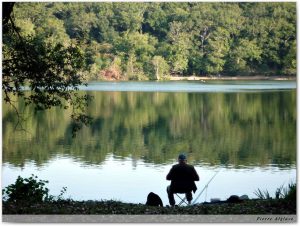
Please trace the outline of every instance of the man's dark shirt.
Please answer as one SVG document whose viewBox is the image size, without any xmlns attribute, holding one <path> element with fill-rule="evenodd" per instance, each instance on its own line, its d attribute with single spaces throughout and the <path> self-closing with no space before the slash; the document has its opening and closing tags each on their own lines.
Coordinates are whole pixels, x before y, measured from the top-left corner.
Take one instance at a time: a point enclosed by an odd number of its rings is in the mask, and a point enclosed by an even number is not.
<svg viewBox="0 0 300 226">
<path fill-rule="evenodd" d="M 199 181 L 199 177 L 196 171 L 192 165 L 189 165 L 185 163 L 178 163 L 180 164 L 173 165 L 171 169 L 166 178 L 167 180 L 171 180 L 171 186 L 170 188 L 172 193 L 185 193 L 191 191 L 195 192 L 197 189 L 196 185 L 194 181 Z"/>
</svg>

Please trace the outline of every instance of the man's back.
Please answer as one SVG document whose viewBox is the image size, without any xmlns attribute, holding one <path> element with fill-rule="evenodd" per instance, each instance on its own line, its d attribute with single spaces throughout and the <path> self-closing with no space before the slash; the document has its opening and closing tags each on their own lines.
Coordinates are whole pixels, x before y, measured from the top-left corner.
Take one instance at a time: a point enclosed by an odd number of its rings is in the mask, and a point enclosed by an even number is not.
<svg viewBox="0 0 300 226">
<path fill-rule="evenodd" d="M 199 177 L 196 171 L 192 165 L 189 165 L 185 163 L 178 163 L 180 164 L 173 165 L 173 166 L 170 171 L 166 178 L 167 180 L 171 180 L 171 190 L 175 192 L 180 192 L 191 191 L 193 190 L 195 192 L 197 188 L 194 182 L 195 181 L 199 181 Z"/>
<path fill-rule="evenodd" d="M 198 181 L 199 179 L 199 177 L 194 168 L 192 165 L 189 165 L 184 163 L 180 163 L 180 164 L 173 165 L 168 175 L 167 176 L 167 180 L 187 180 Z"/>
<path fill-rule="evenodd" d="M 166 177 L 167 180 L 171 180 L 171 185 L 167 187 L 167 191 L 170 205 L 173 206 L 175 205 L 174 193 L 185 193 L 186 197 L 186 199 L 190 205 L 192 198 L 192 191 L 194 191 L 194 194 L 197 189 L 196 185 L 194 181 L 199 181 L 199 177 L 195 169 L 192 165 L 188 165 L 186 155 L 182 153 L 178 157 L 178 164 L 172 166 L 172 167 L 170 171 Z"/>
</svg>

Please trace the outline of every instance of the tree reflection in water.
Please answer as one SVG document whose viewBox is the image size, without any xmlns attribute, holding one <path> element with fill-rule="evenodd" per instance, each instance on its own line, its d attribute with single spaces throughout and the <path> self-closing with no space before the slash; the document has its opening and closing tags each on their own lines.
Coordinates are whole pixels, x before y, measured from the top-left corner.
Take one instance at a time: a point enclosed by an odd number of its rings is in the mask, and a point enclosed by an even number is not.
<svg viewBox="0 0 300 226">
<path fill-rule="evenodd" d="M 125 158 L 130 157 L 132 161 L 141 160 L 146 163 L 157 164 L 169 164 L 180 151 L 186 151 L 191 162 L 196 165 L 204 162 L 211 165 L 227 164 L 237 168 L 241 166 L 245 167 L 262 166 L 271 164 L 285 168 L 294 167 L 296 160 L 296 91 L 283 91 L 239 93 L 204 93 L 132 92 L 101 92 L 95 91 L 87 93 L 94 96 L 94 100 L 85 111 L 94 118 L 92 126 L 84 128 L 77 134 L 76 138 L 72 138 L 70 121 L 65 111 L 58 109 L 35 113 L 33 108 L 27 107 L 20 100 L 18 107 L 27 120 L 23 125 L 27 132 L 14 130 L 17 118 L 9 106 L 3 104 L 3 162 L 21 166 L 27 161 L 33 161 L 38 165 L 42 165 L 57 155 L 64 155 L 78 159 L 87 165 L 102 164 L 107 155 L 111 155 L 117 158 Z"/>
</svg>

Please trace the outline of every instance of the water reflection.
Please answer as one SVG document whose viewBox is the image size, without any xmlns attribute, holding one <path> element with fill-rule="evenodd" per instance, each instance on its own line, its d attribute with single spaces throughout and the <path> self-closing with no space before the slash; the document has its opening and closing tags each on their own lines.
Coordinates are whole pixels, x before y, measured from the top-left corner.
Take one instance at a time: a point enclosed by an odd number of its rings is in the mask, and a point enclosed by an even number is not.
<svg viewBox="0 0 300 226">
<path fill-rule="evenodd" d="M 35 113 L 33 108 L 28 107 L 24 108 L 24 102 L 18 101 L 18 108 L 24 115 L 27 120 L 23 126 L 28 132 L 14 130 L 17 120 L 12 108 L 3 104 L 3 162 L 12 164 L 16 166 L 23 166 L 28 161 L 34 161 L 36 165 L 41 166 L 57 156 L 68 156 L 86 165 L 96 165 L 103 164 L 107 156 L 111 154 L 114 158 L 123 159 L 129 158 L 133 166 L 139 161 L 156 165 L 169 165 L 177 154 L 183 150 L 187 152 L 190 162 L 197 166 L 205 163 L 212 167 L 222 165 L 237 168 L 252 168 L 272 165 L 283 169 L 288 168 L 295 168 L 296 154 L 296 90 L 282 92 L 274 91 L 254 93 L 193 93 L 135 92 L 107 92 L 85 91 L 94 96 L 93 102 L 86 110 L 94 119 L 92 126 L 86 127 L 80 131 L 74 140 L 71 135 L 71 123 L 67 112 L 56 108 L 46 112 Z"/>
<path fill-rule="evenodd" d="M 149 164 L 139 160 L 133 163 L 130 158 L 117 160 L 113 155 L 108 155 L 105 160 L 101 165 L 87 165 L 77 161 L 69 157 L 64 158 L 60 156 L 52 159 L 41 167 L 37 167 L 33 162 L 27 162 L 22 170 L 7 163 L 3 164 L 3 181 L 2 186 L 4 187 L 14 182 L 18 175 L 28 177 L 32 174 L 38 175 L 40 178 L 49 180 L 48 186 L 52 195 L 58 195 L 62 187 L 67 186 L 66 198 L 70 197 L 76 200 L 108 200 L 113 199 L 125 202 L 138 203 L 145 203 L 148 192 L 153 192 L 157 194 L 162 198 L 164 205 L 168 204 L 166 189 L 170 182 L 164 179 L 174 161 L 168 165 Z M 207 191 L 204 192 L 198 200 L 198 202 L 203 202 L 217 197 L 225 200 L 231 195 L 242 195 L 246 194 L 251 198 L 257 198 L 253 192 L 259 188 L 264 191 L 268 190 L 271 196 L 274 197 L 276 189 L 283 185 L 287 186 L 289 182 L 295 181 L 296 175 L 296 169 L 290 169 L 280 170 L 276 167 L 253 167 L 250 169 L 242 169 L 203 165 L 201 164 L 195 167 L 200 177 L 200 181 L 196 182 L 198 189 L 194 197 L 198 196 L 201 191 L 216 172 L 218 173 L 214 180 L 209 185 Z"/>
<path fill-rule="evenodd" d="M 67 186 L 67 196 L 77 200 L 84 199 L 115 199 L 127 202 L 144 203 L 149 192 L 156 192 L 167 205 L 166 187 L 169 183 L 165 177 L 179 152 L 183 150 L 187 152 L 189 162 L 195 165 L 201 179 L 197 185 L 200 192 L 216 171 L 221 171 L 210 185 L 205 197 L 201 197 L 200 202 L 216 197 L 225 199 L 234 194 L 241 195 L 246 194 L 253 198 L 255 189 L 267 190 L 274 196 L 276 188 L 295 180 L 296 170 L 296 90 L 279 91 L 276 87 L 281 87 L 279 83 L 269 84 L 274 90 L 246 93 L 248 92 L 196 92 L 192 93 L 182 92 L 152 92 L 82 91 L 94 96 L 93 102 L 85 111 L 94 118 L 93 125 L 82 129 L 73 140 L 71 132 L 70 112 L 54 109 L 45 112 L 35 113 L 33 108 L 24 106 L 23 102 L 16 99 L 17 108 L 27 120 L 23 125 L 27 132 L 14 130 L 17 120 L 13 109 L 3 104 L 3 187 L 14 182 L 18 175 L 25 177 L 35 174 L 40 178 L 50 181 L 49 187 L 51 194 L 57 195 L 62 187 Z M 267 83 L 256 83 L 257 88 Z M 180 83 L 182 89 L 189 83 Z M 154 83 L 147 83 L 152 89 Z M 238 88 L 239 83 L 232 82 Z M 129 87 L 135 87 L 130 82 Z M 284 82 L 284 87 L 290 84 Z M 122 84 L 126 89 L 126 83 Z"/>
</svg>

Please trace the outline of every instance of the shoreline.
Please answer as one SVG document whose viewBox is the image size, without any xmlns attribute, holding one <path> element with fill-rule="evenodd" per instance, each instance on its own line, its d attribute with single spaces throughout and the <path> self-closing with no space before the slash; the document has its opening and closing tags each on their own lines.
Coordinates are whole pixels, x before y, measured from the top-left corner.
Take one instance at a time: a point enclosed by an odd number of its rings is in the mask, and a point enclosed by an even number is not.
<svg viewBox="0 0 300 226">
<path fill-rule="evenodd" d="M 239 202 L 230 203 L 226 202 L 214 203 L 204 203 L 188 206 L 178 207 L 180 206 L 171 207 L 167 205 L 162 207 L 150 206 L 143 204 L 124 203 L 119 201 L 110 200 L 102 201 L 95 201 L 91 200 L 85 201 L 61 200 L 56 201 L 30 204 L 31 203 L 16 203 L 2 202 L 2 214 L 6 215 L 25 214 L 94 214 L 109 214 L 142 215 L 157 214 L 161 215 L 186 214 L 197 214 L 205 215 L 220 214 L 224 215 L 233 214 L 296 214 L 296 200 L 274 199 L 250 199 Z"/>
<path fill-rule="evenodd" d="M 281 76 L 186 76 L 188 77 L 183 76 L 180 76 L 176 77 L 170 77 L 171 82 L 172 81 L 191 80 L 201 81 L 202 79 L 203 81 L 208 80 L 250 80 L 275 80 L 284 81 L 297 80 L 297 76 L 289 76 L 285 77 Z"/>
<path fill-rule="evenodd" d="M 297 81 L 297 76 L 258 76 L 260 75 L 254 76 L 197 76 L 191 75 L 193 76 L 170 76 L 162 79 L 156 80 L 143 79 L 139 80 L 131 80 L 122 78 L 118 79 L 102 78 L 103 79 L 90 80 L 87 82 L 94 81 L 203 81 L 201 82 L 210 81 Z"/>
</svg>

